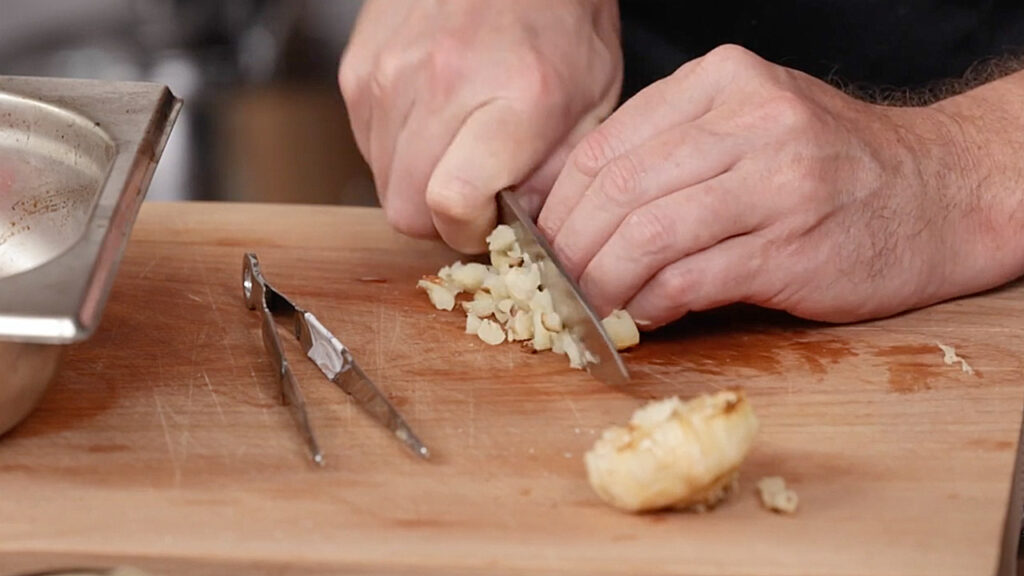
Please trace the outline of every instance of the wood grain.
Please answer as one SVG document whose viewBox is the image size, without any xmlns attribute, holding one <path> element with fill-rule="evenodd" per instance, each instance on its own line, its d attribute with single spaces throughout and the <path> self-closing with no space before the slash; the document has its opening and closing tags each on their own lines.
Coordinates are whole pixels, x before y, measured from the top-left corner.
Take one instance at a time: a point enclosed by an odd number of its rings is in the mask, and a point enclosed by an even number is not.
<svg viewBox="0 0 1024 576">
<path fill-rule="evenodd" d="M 98 334 L 68 352 L 62 372 L 36 413 L 0 442 L 0 575 L 70 565 L 132 564 L 157 574 L 459 574 L 552 573 L 575 574 L 993 574 L 998 566 L 1021 426 L 1024 287 L 1019 285 L 877 322 L 835 328 L 800 322 L 783 315 L 738 307 L 696 316 L 652 336 L 625 357 L 635 379 L 628 388 L 612 389 L 568 368 L 562 356 L 523 353 L 515 346 L 491 347 L 464 335 L 458 314 L 436 312 L 414 287 L 416 278 L 455 258 L 437 244 L 402 238 L 390 231 L 376 209 L 226 204 L 146 204 L 139 218 Z M 746 388 L 763 427 L 742 472 L 740 493 L 711 514 L 624 515 L 603 505 L 588 487 L 580 458 L 604 426 L 622 422 L 645 400 L 673 394 L 687 396 L 736 384 Z M 328 462 L 320 471 L 310 465 L 288 411 L 279 404 L 255 313 L 244 308 L 240 289 L 241 257 L 256 250 L 269 280 L 316 314 L 346 342 L 436 455 L 428 464 L 415 459 L 291 350 Z M 795 518 L 762 511 L 752 489 L 758 477 L 782 474 L 802 497 Z M 974 378 L 944 364 L 936 340 L 954 346 L 978 371 Z"/>
</svg>

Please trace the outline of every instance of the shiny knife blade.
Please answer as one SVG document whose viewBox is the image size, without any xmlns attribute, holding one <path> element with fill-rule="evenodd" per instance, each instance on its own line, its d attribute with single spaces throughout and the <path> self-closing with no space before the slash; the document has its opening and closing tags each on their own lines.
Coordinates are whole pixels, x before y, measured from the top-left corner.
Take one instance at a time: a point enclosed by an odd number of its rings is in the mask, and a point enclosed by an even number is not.
<svg viewBox="0 0 1024 576">
<path fill-rule="evenodd" d="M 424 445 L 403 418 L 374 383 L 359 366 L 348 349 L 311 313 L 297 308 L 295 329 L 296 335 L 307 355 L 320 369 L 327 378 L 356 400 L 363 409 L 391 432 L 420 458 L 429 459 L 430 455 L 429 449 Z"/>
<path fill-rule="evenodd" d="M 547 241 L 539 232 L 529 215 L 517 200 L 512 189 L 504 189 L 498 193 L 498 223 L 509 225 L 514 231 L 521 248 L 535 262 L 540 263 L 542 285 L 551 293 L 554 307 L 567 329 L 571 331 L 589 354 L 591 360 L 586 367 L 590 374 L 603 382 L 614 385 L 625 384 L 630 378 L 625 365 L 599 319 L 584 297 L 576 282 L 568 275 Z"/>
</svg>

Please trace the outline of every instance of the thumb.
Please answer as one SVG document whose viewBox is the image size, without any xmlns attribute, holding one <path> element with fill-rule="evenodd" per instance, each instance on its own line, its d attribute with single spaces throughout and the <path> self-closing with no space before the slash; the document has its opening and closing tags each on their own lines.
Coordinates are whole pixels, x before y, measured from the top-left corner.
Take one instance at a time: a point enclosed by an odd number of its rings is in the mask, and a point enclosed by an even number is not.
<svg viewBox="0 0 1024 576">
<path fill-rule="evenodd" d="M 495 100 L 477 109 L 468 116 L 433 171 L 427 186 L 426 203 L 431 210 L 434 225 L 448 246 L 465 253 L 477 253 L 486 250 L 485 238 L 496 224 L 497 211 L 495 197 L 499 190 L 520 183 L 536 169 L 556 143 L 557 134 L 552 134 L 552 122 L 531 118 L 507 102 Z"/>
</svg>

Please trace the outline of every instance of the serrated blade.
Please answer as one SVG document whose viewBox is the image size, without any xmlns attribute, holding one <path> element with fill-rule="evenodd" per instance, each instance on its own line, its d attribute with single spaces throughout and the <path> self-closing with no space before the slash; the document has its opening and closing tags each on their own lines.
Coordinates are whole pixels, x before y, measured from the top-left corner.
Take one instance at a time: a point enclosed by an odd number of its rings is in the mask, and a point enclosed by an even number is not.
<svg viewBox="0 0 1024 576">
<path fill-rule="evenodd" d="M 521 248 L 535 262 L 539 262 L 542 284 L 551 294 L 555 311 L 560 316 L 565 327 L 574 334 L 592 360 L 585 366 L 590 374 L 603 382 L 614 385 L 625 384 L 629 379 L 629 373 L 598 317 L 583 296 L 576 282 L 568 275 L 547 241 L 539 232 L 529 215 L 518 202 L 512 189 L 505 189 L 498 193 L 498 223 L 509 225 L 514 231 Z"/>
</svg>

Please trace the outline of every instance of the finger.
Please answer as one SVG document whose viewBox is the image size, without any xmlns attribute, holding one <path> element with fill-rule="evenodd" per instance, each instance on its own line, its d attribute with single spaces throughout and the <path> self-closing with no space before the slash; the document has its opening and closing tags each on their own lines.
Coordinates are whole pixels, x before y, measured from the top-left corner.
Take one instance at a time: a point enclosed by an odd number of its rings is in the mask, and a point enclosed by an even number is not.
<svg viewBox="0 0 1024 576">
<path fill-rule="evenodd" d="M 372 114 L 372 108 L 367 97 L 363 94 L 366 81 L 368 76 L 362 72 L 353 72 L 343 64 L 339 67 L 338 80 L 342 95 L 345 115 L 348 120 L 353 138 L 362 157 L 368 161 L 370 155 L 369 138 Z"/>
<path fill-rule="evenodd" d="M 622 154 L 605 166 L 591 183 L 551 242 L 570 274 L 578 278 L 591 260 L 619 227 L 628 214 L 647 204 L 677 191 L 683 190 L 724 173 L 741 158 L 744 139 L 714 133 L 708 126 L 709 115 L 697 121 L 663 132 L 652 140 Z"/>
<path fill-rule="evenodd" d="M 616 157 L 649 140 L 670 126 L 693 121 L 711 110 L 715 97 L 721 88 L 718 78 L 700 66 L 705 58 L 698 58 L 685 64 L 672 75 L 645 88 L 627 101 L 603 123 L 584 138 L 570 156 L 569 160 L 553 187 L 539 218 L 539 226 L 549 238 L 557 234 L 592 181 L 603 168 Z"/>
<path fill-rule="evenodd" d="M 595 127 L 600 121 L 600 115 L 596 113 L 591 113 L 584 116 L 570 133 L 555 147 L 553 152 L 549 153 L 538 168 L 524 180 L 519 182 L 516 187 L 518 197 L 522 205 L 535 221 L 540 212 L 555 180 L 560 172 L 573 148 L 583 136 Z"/>
<path fill-rule="evenodd" d="M 387 210 L 389 206 L 389 178 L 398 137 L 403 131 L 411 115 L 415 103 L 413 90 L 408 91 L 382 91 L 373 99 L 372 108 L 373 112 L 370 116 L 370 130 L 367 144 L 370 152 L 367 161 L 372 171 L 376 188 L 382 205 Z"/>
<path fill-rule="evenodd" d="M 665 267 L 639 290 L 625 308 L 643 330 L 650 330 L 671 322 L 690 312 L 710 309 L 733 303 L 749 301 L 758 290 L 767 257 L 765 241 L 757 233 L 731 238 L 706 250 L 699 252 Z"/>
<path fill-rule="evenodd" d="M 580 277 L 580 285 L 599 313 L 606 314 L 627 302 L 646 282 L 671 263 L 708 248 L 728 238 L 748 233 L 769 222 L 773 213 L 769 200 L 752 193 L 748 183 L 734 171 L 656 200 L 630 213 L 607 242 L 598 252 Z"/>
<path fill-rule="evenodd" d="M 468 107 L 455 105 L 444 107 L 439 104 L 421 100 L 416 102 L 396 141 L 387 178 L 384 196 L 388 199 L 385 207 L 390 224 L 403 233 L 416 237 L 435 237 L 437 233 L 426 197 L 427 185 L 433 171 L 470 112 Z"/>
<path fill-rule="evenodd" d="M 341 56 L 338 68 L 338 82 L 356 144 L 364 158 L 370 158 L 369 137 L 372 112 L 371 100 L 372 94 L 371 84 L 374 67 L 378 62 L 378 56 L 389 40 L 393 38 L 411 12 L 406 6 L 397 7 L 392 0 L 378 1 L 371 0 L 363 4 Z"/>
<path fill-rule="evenodd" d="M 530 117 L 503 100 L 493 100 L 478 108 L 468 116 L 440 160 L 427 185 L 426 200 L 431 209 L 435 226 L 445 242 L 458 251 L 474 253 L 485 250 L 485 238 L 496 223 L 496 205 L 494 198 L 497 192 L 526 178 L 539 166 L 559 139 L 557 133 L 552 133 L 552 122 L 536 117 Z"/>
</svg>

